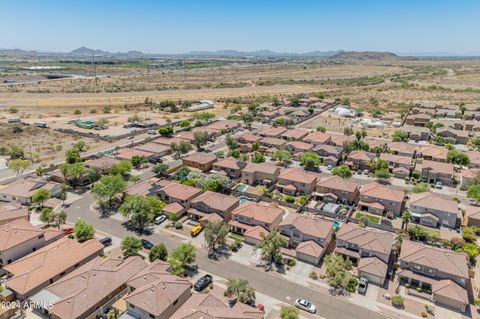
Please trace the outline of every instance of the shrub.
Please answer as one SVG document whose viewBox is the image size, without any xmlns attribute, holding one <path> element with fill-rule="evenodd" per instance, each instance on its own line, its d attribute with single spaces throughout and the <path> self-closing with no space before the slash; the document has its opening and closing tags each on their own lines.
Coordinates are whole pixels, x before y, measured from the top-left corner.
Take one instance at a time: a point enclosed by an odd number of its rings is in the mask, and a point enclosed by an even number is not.
<svg viewBox="0 0 480 319">
<path fill-rule="evenodd" d="M 285 261 L 285 262 L 288 266 L 292 267 L 296 265 L 296 261 L 294 259 L 290 258 L 286 258 Z"/>
<path fill-rule="evenodd" d="M 74 115 L 80 115 L 82 113 L 81 110 L 77 109 L 74 111 Z"/>
<path fill-rule="evenodd" d="M 474 302 L 475 306 L 479 307 L 480 305 L 480 299 L 475 299 Z"/>
<path fill-rule="evenodd" d="M 309 278 L 315 280 L 317 280 L 319 277 L 317 273 L 318 272 L 312 271 L 309 273 Z"/>
<path fill-rule="evenodd" d="M 406 283 L 405 286 L 406 288 L 410 288 L 412 286 L 408 283 Z"/>
<path fill-rule="evenodd" d="M 396 295 L 391 298 L 391 302 L 393 306 L 399 308 L 403 308 L 404 306 L 404 299 L 403 297 L 399 295 Z"/>
<path fill-rule="evenodd" d="M 417 287 L 416 290 L 418 292 L 422 292 L 422 288 L 421 287 Z"/>
<path fill-rule="evenodd" d="M 182 223 L 180 222 L 176 222 L 175 225 L 175 229 L 182 229 L 183 227 Z"/>
<path fill-rule="evenodd" d="M 358 282 L 357 278 L 351 278 L 349 281 L 347 286 L 346 289 L 348 292 L 353 293 L 355 292 L 358 284 Z"/>
<path fill-rule="evenodd" d="M 285 196 L 284 199 L 287 203 L 293 203 L 295 202 L 295 198 L 291 196 Z"/>
<path fill-rule="evenodd" d="M 421 316 L 424 318 L 425 318 L 429 315 L 425 312 L 421 312 Z"/>
</svg>

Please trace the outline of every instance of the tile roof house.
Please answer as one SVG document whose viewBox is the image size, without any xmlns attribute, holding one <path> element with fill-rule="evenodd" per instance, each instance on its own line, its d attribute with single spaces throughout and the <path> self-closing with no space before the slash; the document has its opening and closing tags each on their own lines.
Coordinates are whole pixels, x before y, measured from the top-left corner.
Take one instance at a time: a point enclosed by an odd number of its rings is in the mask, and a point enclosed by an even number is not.
<svg viewBox="0 0 480 319">
<path fill-rule="evenodd" d="M 399 269 L 397 273 L 400 283 L 408 283 L 413 287 L 421 287 L 432 292 L 431 298 L 432 302 L 449 306 L 464 311 L 469 303 L 467 288 L 469 285 L 469 277 L 467 261 L 467 254 L 455 252 L 448 249 L 439 248 L 408 240 L 404 240 L 402 244 L 399 259 Z"/>
<path fill-rule="evenodd" d="M 103 245 L 96 240 L 91 240 L 81 243 L 74 239 L 64 237 L 39 249 L 8 265 L 4 266 L 4 270 L 8 273 L 9 277 L 5 282 L 5 286 L 14 292 L 16 297 L 22 300 L 35 294 L 50 284 L 55 282 L 68 273 L 98 256 L 103 254 Z"/>
<path fill-rule="evenodd" d="M 0 188 L 0 201 L 5 201 L 7 202 L 16 201 L 23 204 L 30 204 L 32 196 L 40 189 L 44 189 L 49 190 L 53 198 L 59 193 L 61 189 L 61 184 L 36 177 L 24 177 L 26 178 L 21 178 L 4 186 L 5 187 Z"/>
<path fill-rule="evenodd" d="M 432 227 L 439 227 L 441 226 L 451 228 L 455 228 L 460 224 L 461 216 L 458 209 L 458 204 L 453 200 L 445 199 L 427 191 L 426 193 L 412 194 L 409 203 L 409 209 L 412 215 L 412 222 Z"/>
<path fill-rule="evenodd" d="M 417 150 L 417 157 L 420 157 L 426 160 L 429 160 L 439 162 L 446 162 L 448 151 L 445 147 L 441 146 L 431 145 L 423 145 L 425 146 L 420 146 Z"/>
<path fill-rule="evenodd" d="M 470 185 L 477 184 L 479 180 L 480 174 L 480 170 L 478 169 L 463 169 L 462 167 L 460 174 L 460 187 L 467 187 Z"/>
<path fill-rule="evenodd" d="M 381 153 L 379 159 L 387 162 L 390 170 L 392 170 L 396 168 L 402 167 L 410 171 L 412 169 L 413 165 L 413 158 L 409 156 L 404 156 L 386 153 Z"/>
<path fill-rule="evenodd" d="M 124 147 L 126 148 L 121 148 L 117 150 L 115 155 L 115 159 L 120 160 L 126 160 L 130 161 L 134 156 L 138 156 L 141 158 L 146 158 L 153 155 L 153 153 L 137 149 L 128 148 Z"/>
<path fill-rule="evenodd" d="M 43 314 L 52 318 L 67 319 L 85 318 L 104 313 L 108 308 L 107 303 L 113 298 L 125 290 L 127 281 L 146 267 L 147 265 L 140 256 L 135 256 L 124 259 L 108 258 L 96 258 L 76 269 L 61 279 L 42 290 L 30 298 L 33 302 L 37 302 L 43 310 Z M 47 304 L 51 306 L 42 306 Z"/>
<path fill-rule="evenodd" d="M 198 196 L 191 201 L 191 206 L 192 208 L 187 211 L 191 219 L 196 220 L 201 220 L 199 219 L 206 216 L 206 215 L 215 213 L 219 215 L 227 222 L 231 220 L 231 213 L 239 204 L 238 198 L 232 196 L 209 191 L 208 191 Z"/>
<path fill-rule="evenodd" d="M 177 137 L 159 137 L 155 139 L 151 142 L 171 147 L 169 146 L 173 143 L 177 144 L 185 140 L 182 139 Z"/>
<path fill-rule="evenodd" d="M 217 131 L 219 131 L 219 133 L 231 132 L 238 128 L 242 124 L 238 121 L 226 120 L 218 120 L 206 126 L 208 128 L 213 129 Z"/>
<path fill-rule="evenodd" d="M 120 161 L 110 157 L 99 157 L 101 158 L 92 159 L 88 160 L 83 163 L 86 168 L 94 168 L 98 170 L 103 174 L 107 174 L 113 165 L 114 165 L 120 162 Z"/>
<path fill-rule="evenodd" d="M 217 157 L 216 156 L 212 154 L 202 153 L 194 153 L 194 154 L 183 157 L 182 160 L 183 165 L 186 166 L 199 169 L 203 172 L 207 172 L 211 170 L 213 168 L 213 164 L 217 161 Z"/>
<path fill-rule="evenodd" d="M 468 165 L 469 169 L 470 168 L 480 169 L 480 152 L 476 151 L 467 151 L 468 157 L 469 155 L 470 162 Z"/>
<path fill-rule="evenodd" d="M 363 142 L 367 143 L 369 147 L 368 151 L 375 152 L 376 154 L 376 150 L 379 149 L 383 150 L 386 149 L 387 145 L 391 141 L 383 138 L 364 137 L 366 138 L 363 138 Z"/>
<path fill-rule="evenodd" d="M 224 159 L 220 159 L 216 162 L 215 162 L 213 166 L 213 170 L 218 172 L 222 171 L 226 173 L 228 177 L 235 179 L 240 178 L 242 174 L 242 170 L 247 164 L 247 162 L 238 160 L 231 156 Z"/>
<path fill-rule="evenodd" d="M 478 206 L 473 206 L 469 205 L 465 207 L 464 225 L 465 224 L 468 226 L 473 226 L 480 227 L 480 207 Z"/>
<path fill-rule="evenodd" d="M 408 115 L 405 122 L 407 125 L 418 126 L 422 126 L 422 127 L 426 126 L 427 123 L 431 121 L 432 117 L 432 116 L 428 114 L 424 114 L 420 113 L 421 114 L 412 114 Z"/>
<path fill-rule="evenodd" d="M 425 160 L 417 160 L 414 170 L 419 172 L 420 178 L 428 183 L 433 184 L 439 182 L 446 186 L 452 185 L 454 181 L 454 168 L 453 164 L 433 161 Z"/>
<path fill-rule="evenodd" d="M 278 137 L 286 131 L 287 129 L 279 127 L 278 128 L 272 127 L 267 127 L 269 128 L 265 128 L 258 132 L 258 135 L 262 137 Z"/>
<path fill-rule="evenodd" d="M 148 196 L 155 195 L 157 194 L 159 189 L 163 187 L 160 184 L 160 180 L 157 178 L 152 178 L 130 185 L 124 192 L 128 195 L 137 195 Z"/>
<path fill-rule="evenodd" d="M 404 208 L 405 192 L 403 191 L 394 189 L 376 182 L 373 182 L 362 186 L 360 190 L 360 200 L 358 203 L 361 209 L 365 209 L 370 213 L 376 214 L 381 216 L 386 212 L 391 212 L 398 216 L 400 215 Z M 377 206 L 370 205 L 373 203 L 377 204 Z"/>
<path fill-rule="evenodd" d="M 411 157 L 411 158 L 415 157 L 417 146 L 414 144 L 412 144 L 404 142 L 392 142 L 388 144 L 388 148 L 391 153 L 395 155 L 406 156 Z"/>
<path fill-rule="evenodd" d="M 11 222 L 17 220 L 22 220 L 29 221 L 29 212 L 27 207 L 23 206 L 19 203 L 15 202 L 9 202 L 1 203 L 0 201 L 0 226 Z"/>
<path fill-rule="evenodd" d="M 277 179 L 280 173 L 281 168 L 273 164 L 268 162 L 260 163 L 256 163 L 248 162 L 244 169 L 242 170 L 242 174 L 241 181 L 246 184 L 253 185 L 259 184 L 266 185 L 271 185 L 277 182 Z"/>
<path fill-rule="evenodd" d="M 318 132 L 312 132 L 303 138 L 303 141 L 311 144 L 318 145 L 323 144 L 327 144 L 331 143 L 332 135 L 328 133 Z"/>
<path fill-rule="evenodd" d="M 347 165 L 352 169 L 356 170 L 359 169 L 363 170 L 366 169 L 370 169 L 370 162 L 375 159 L 375 154 L 361 150 L 353 150 L 347 157 L 345 163 Z"/>
<path fill-rule="evenodd" d="M 278 177 L 278 180 L 276 186 L 281 192 L 294 196 L 297 194 L 308 194 L 312 193 L 315 189 L 317 181 L 317 175 L 306 171 L 302 168 L 289 168 L 287 169 L 283 169 Z"/>
<path fill-rule="evenodd" d="M 331 137 L 330 144 L 335 146 L 342 147 L 346 144 L 344 143 L 350 142 L 356 137 L 352 136 L 349 136 L 341 134 L 329 133 L 327 134 L 331 134 Z"/>
<path fill-rule="evenodd" d="M 304 137 L 309 134 L 309 131 L 304 130 L 300 129 L 287 129 L 285 132 L 280 135 L 280 138 L 284 138 L 283 139 L 292 141 L 293 140 L 300 140 Z"/>
<path fill-rule="evenodd" d="M 263 238 L 263 236 L 268 236 L 270 232 L 263 227 L 261 226 L 254 226 L 244 231 L 243 235 L 244 237 L 244 242 L 253 246 L 258 244 Z"/>
<path fill-rule="evenodd" d="M 357 267 L 359 277 L 366 277 L 369 281 L 378 285 L 383 286 L 387 275 L 387 270 L 392 258 L 392 245 L 394 240 L 395 234 L 370 228 L 363 228 L 351 223 L 344 223 L 337 232 L 336 237 L 336 248 L 335 252 L 342 255 L 351 260 Z"/>
<path fill-rule="evenodd" d="M 124 297 L 127 307 L 127 312 L 119 318 L 162 319 L 170 318 L 192 296 L 191 289 L 192 284 L 186 279 L 175 276 L 167 272 L 169 265 L 163 262 L 157 260 L 132 277 L 127 283 L 128 294 Z"/>
<path fill-rule="evenodd" d="M 279 148 L 280 148 L 287 142 L 283 139 L 271 137 L 264 137 L 266 138 L 262 138 L 259 142 L 261 146 L 268 148 L 272 147 Z"/>
<path fill-rule="evenodd" d="M 443 137 L 445 143 L 456 144 L 467 144 L 468 140 L 470 139 L 469 134 L 468 132 L 464 131 L 455 130 L 450 128 L 442 128 L 437 130 L 436 134 Z"/>
<path fill-rule="evenodd" d="M 268 231 L 276 230 L 283 218 L 285 212 L 282 208 L 266 203 L 257 203 L 250 201 L 246 201 L 232 211 L 232 218 L 229 223 L 231 231 L 242 234 L 246 231 L 255 226 L 261 226 Z"/>
<path fill-rule="evenodd" d="M 320 157 L 324 163 L 325 158 L 332 157 L 336 158 L 337 162 L 340 159 L 343 152 L 343 148 L 341 147 L 330 145 L 323 144 L 315 147 L 314 150 Z"/>
<path fill-rule="evenodd" d="M 158 190 L 158 196 L 164 201 L 168 203 L 178 203 L 185 207 L 190 207 L 190 204 L 193 199 L 202 193 L 202 189 L 191 186 L 184 185 L 174 182 L 170 182 L 163 187 Z"/>
<path fill-rule="evenodd" d="M 238 142 L 243 144 L 257 142 L 262 138 L 258 136 L 248 132 L 246 132 L 237 136 L 236 139 Z"/>
<path fill-rule="evenodd" d="M 406 132 L 408 135 L 409 139 L 417 142 L 420 141 L 427 141 L 429 140 L 431 136 L 431 132 L 429 128 L 425 127 L 407 125 L 403 125 L 405 126 L 401 127 L 400 131 Z"/>
<path fill-rule="evenodd" d="M 136 146 L 135 149 L 138 150 L 148 152 L 155 156 L 160 157 L 167 155 L 171 153 L 171 149 L 170 145 L 164 145 L 152 142 Z"/>
<path fill-rule="evenodd" d="M 285 149 L 289 151 L 291 153 L 302 153 L 312 151 L 312 150 L 314 147 L 314 145 L 313 144 L 297 141 L 291 141 L 293 142 L 289 142 L 285 145 Z"/>
<path fill-rule="evenodd" d="M 297 248 L 300 246 L 300 256 L 298 253 L 296 258 L 300 257 L 299 259 L 314 263 L 319 261 L 323 256 L 325 249 L 331 241 L 333 234 L 332 222 L 325 219 L 301 215 L 295 213 L 291 213 L 279 224 L 279 230 L 281 234 L 289 238 L 289 246 Z M 316 244 L 308 243 L 300 244 L 303 242 L 313 242 Z M 312 254 L 307 254 L 308 251 Z"/>
<path fill-rule="evenodd" d="M 50 243 L 63 237 L 63 231 L 52 228 L 43 229 L 35 227 L 28 221 L 23 219 L 19 219 L 0 226 L 0 265 L 7 265 L 33 252 Z"/>
<path fill-rule="evenodd" d="M 350 205 L 356 202 L 358 198 L 359 194 L 360 185 L 356 183 L 342 178 L 338 176 L 326 176 L 328 177 L 321 178 L 317 184 L 316 189 L 317 194 L 314 194 L 321 199 L 326 202 L 332 202 L 334 203 L 339 202 L 346 203 Z"/>
</svg>

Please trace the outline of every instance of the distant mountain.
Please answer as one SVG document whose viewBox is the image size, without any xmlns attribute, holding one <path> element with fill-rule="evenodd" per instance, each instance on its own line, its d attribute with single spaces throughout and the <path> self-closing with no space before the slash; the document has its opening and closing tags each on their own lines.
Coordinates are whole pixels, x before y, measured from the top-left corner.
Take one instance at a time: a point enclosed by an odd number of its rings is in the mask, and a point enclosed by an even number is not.
<svg viewBox="0 0 480 319">
<path fill-rule="evenodd" d="M 249 51 L 226 50 L 208 51 L 192 51 L 187 53 L 186 55 L 197 56 L 224 57 L 328 57 L 344 51 L 315 51 L 303 53 L 276 52 L 267 49 L 263 49 L 265 50 Z"/>
<path fill-rule="evenodd" d="M 391 60 L 400 59 L 396 54 L 389 52 L 362 51 L 361 52 L 351 51 L 346 52 L 340 52 L 330 57 L 330 59 L 337 60 L 365 60 L 374 61 Z"/>
<path fill-rule="evenodd" d="M 79 56 L 90 56 L 94 54 L 97 55 L 110 55 L 110 53 L 106 51 L 100 50 L 96 50 L 85 47 L 81 47 L 79 48 L 78 48 L 69 52 L 68 54 L 70 55 Z"/>
</svg>

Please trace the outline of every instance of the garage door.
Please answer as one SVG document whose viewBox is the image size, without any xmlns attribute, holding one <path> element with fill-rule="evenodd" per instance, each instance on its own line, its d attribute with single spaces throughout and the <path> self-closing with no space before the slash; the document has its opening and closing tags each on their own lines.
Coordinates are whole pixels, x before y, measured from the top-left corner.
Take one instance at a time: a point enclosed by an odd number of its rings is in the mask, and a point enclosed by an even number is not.
<svg viewBox="0 0 480 319">
<path fill-rule="evenodd" d="M 458 310 L 464 311 L 465 307 L 464 309 L 465 305 L 462 302 L 448 298 L 449 297 L 434 295 L 435 302 L 455 309 L 460 309 Z"/>
<path fill-rule="evenodd" d="M 359 271 L 359 278 L 362 277 L 366 278 L 369 282 L 375 284 L 379 286 L 383 286 L 382 278 L 374 275 L 373 274 L 369 274 Z"/>
</svg>

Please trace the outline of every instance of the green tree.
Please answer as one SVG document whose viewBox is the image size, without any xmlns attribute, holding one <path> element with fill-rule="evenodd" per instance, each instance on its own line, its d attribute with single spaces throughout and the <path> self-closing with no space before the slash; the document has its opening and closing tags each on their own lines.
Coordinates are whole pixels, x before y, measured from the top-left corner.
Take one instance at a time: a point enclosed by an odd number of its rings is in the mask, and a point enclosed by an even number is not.
<svg viewBox="0 0 480 319">
<path fill-rule="evenodd" d="M 462 117 L 467 109 L 466 106 L 464 102 L 460 102 L 462 103 L 459 103 L 459 110 L 461 111 L 462 115 Z"/>
<path fill-rule="evenodd" d="M 165 126 L 158 129 L 158 133 L 163 136 L 166 137 L 168 137 L 172 135 L 174 131 L 174 128 L 172 126 L 168 125 L 169 126 Z"/>
<path fill-rule="evenodd" d="M 353 129 L 350 127 L 345 127 L 344 130 L 344 135 L 349 136 L 353 135 L 354 133 Z"/>
<path fill-rule="evenodd" d="M 184 243 L 179 246 L 171 252 L 169 258 L 168 256 L 167 261 L 170 265 L 172 269 L 172 273 L 179 276 L 184 274 L 185 266 L 190 265 L 194 263 L 196 258 L 196 253 L 195 248 L 192 243 Z"/>
<path fill-rule="evenodd" d="M 324 133 L 326 132 L 326 128 L 322 126 L 320 126 L 316 128 L 316 131 Z"/>
<path fill-rule="evenodd" d="M 286 246 L 287 241 L 275 230 L 266 235 L 262 233 L 260 234 L 261 240 L 254 248 L 254 251 L 259 250 L 261 251 L 261 258 L 269 264 L 271 264 L 274 262 L 280 264 L 282 261 L 282 257 L 281 248 Z"/>
<path fill-rule="evenodd" d="M 107 175 L 109 176 L 104 176 L 93 185 L 92 192 L 93 194 L 102 201 L 106 201 L 107 206 L 112 208 L 112 200 L 117 196 L 124 191 L 126 187 L 126 183 L 121 177 L 114 175 Z"/>
<path fill-rule="evenodd" d="M 65 180 L 68 184 L 74 188 L 79 185 L 79 184 L 81 180 L 84 176 L 86 171 L 84 166 L 82 162 L 76 162 L 74 163 L 65 163 L 60 165 L 60 170 L 63 175 Z"/>
<path fill-rule="evenodd" d="M 43 205 L 47 200 L 51 198 L 51 193 L 49 190 L 42 188 L 38 190 L 32 195 L 32 202 L 39 205 L 43 208 Z"/>
<path fill-rule="evenodd" d="M 429 188 L 427 184 L 423 183 L 419 183 L 419 184 L 414 185 L 411 190 L 412 193 L 421 193 L 428 192 L 429 190 Z"/>
<path fill-rule="evenodd" d="M 9 151 L 8 152 L 9 157 L 10 155 L 10 160 L 19 159 L 25 158 L 24 157 L 24 150 L 19 147 L 15 145 L 13 146 L 11 146 Z"/>
<path fill-rule="evenodd" d="M 336 289 L 343 291 L 346 289 L 352 276 L 350 270 L 352 265 L 350 260 L 345 260 L 341 255 L 332 254 L 325 257 L 326 272 L 327 280 L 328 284 Z"/>
<path fill-rule="evenodd" d="M 153 169 L 152 169 L 155 174 L 159 176 L 162 176 L 168 171 L 169 167 L 167 164 L 163 163 L 159 163 L 154 166 Z"/>
<path fill-rule="evenodd" d="M 251 160 L 254 163 L 261 163 L 265 162 L 265 156 L 261 153 L 259 152 L 255 152 L 252 157 Z"/>
<path fill-rule="evenodd" d="M 407 141 L 409 137 L 407 132 L 406 131 L 398 130 L 394 132 L 392 138 L 394 142 Z"/>
<path fill-rule="evenodd" d="M 220 150 L 215 152 L 215 156 L 218 158 L 224 158 L 225 155 L 223 150 Z"/>
<path fill-rule="evenodd" d="M 354 140 L 349 145 L 352 150 L 362 150 L 367 151 L 369 150 L 369 146 L 368 143 L 365 142 L 358 138 Z M 356 132 L 360 134 L 362 133 L 358 132 Z"/>
<path fill-rule="evenodd" d="M 447 154 L 447 162 L 454 164 L 459 165 L 467 166 L 470 162 L 470 161 L 469 157 L 467 153 L 455 150 L 449 150 Z"/>
<path fill-rule="evenodd" d="M 62 200 L 62 205 L 65 205 L 65 201 L 67 200 L 68 194 L 68 185 L 62 183 L 60 191 L 57 194 L 57 198 L 61 200 Z"/>
<path fill-rule="evenodd" d="M 194 132 L 193 136 L 194 138 L 194 143 L 197 149 L 200 150 L 202 147 L 203 146 L 207 144 L 208 140 L 209 137 L 207 132 L 205 131 L 197 131 L 199 132 Z"/>
<path fill-rule="evenodd" d="M 121 243 L 121 247 L 122 253 L 124 257 L 132 256 L 136 254 L 142 249 L 142 245 L 141 240 L 135 237 L 131 236 L 128 236 L 123 239 Z"/>
<path fill-rule="evenodd" d="M 152 262 L 156 260 L 166 261 L 168 257 L 168 251 L 166 247 L 163 243 L 161 243 L 153 246 L 151 250 L 149 252 L 149 258 L 150 262 Z"/>
<path fill-rule="evenodd" d="M 234 279 L 230 278 L 227 282 L 227 288 L 225 291 L 225 295 L 236 300 L 241 303 L 246 303 L 250 301 L 255 301 L 256 296 L 255 295 L 255 289 L 249 285 L 249 282 L 245 279 Z"/>
<path fill-rule="evenodd" d="M 43 208 L 39 216 L 39 220 L 44 223 L 49 224 L 53 222 L 54 220 L 54 212 L 49 208 Z"/>
<path fill-rule="evenodd" d="M 66 150 L 65 155 L 65 159 L 66 163 L 71 164 L 79 162 L 83 161 L 82 160 L 79 149 L 74 147 L 75 148 L 73 148 Z"/>
<path fill-rule="evenodd" d="M 467 197 L 477 202 L 478 204 L 480 201 L 480 184 L 476 184 L 469 186 L 467 192 Z"/>
<path fill-rule="evenodd" d="M 409 225 L 407 228 L 407 232 L 411 239 L 422 241 L 426 240 L 428 236 L 428 235 L 425 229 L 418 225 Z"/>
<path fill-rule="evenodd" d="M 129 219 L 133 225 L 141 229 L 143 229 L 146 225 L 148 223 L 152 222 L 155 217 L 154 209 L 149 202 L 146 197 L 142 196 L 127 196 L 127 197 L 122 204 L 119 209 L 122 216 Z"/>
<path fill-rule="evenodd" d="M 90 167 L 86 169 L 85 175 L 90 183 L 93 183 L 99 180 L 102 176 L 102 175 L 99 169 L 95 167 Z"/>
<path fill-rule="evenodd" d="M 178 158 L 179 157 L 183 154 L 185 154 L 192 150 L 193 149 L 191 144 L 185 141 L 180 141 L 179 143 L 175 143 L 173 142 L 170 144 L 171 150 L 174 155 L 174 157 Z"/>
<path fill-rule="evenodd" d="M 138 167 L 142 164 L 143 160 L 143 158 L 138 155 L 133 155 L 135 156 L 132 156 L 131 160 L 130 160 L 133 167 L 137 168 Z"/>
<path fill-rule="evenodd" d="M 240 153 L 238 149 L 235 149 L 231 150 L 228 154 L 228 156 L 234 157 L 235 159 L 239 159 L 241 154 Z"/>
<path fill-rule="evenodd" d="M 191 125 L 190 121 L 186 120 L 184 120 L 180 122 L 179 125 L 179 126 L 183 128 L 187 128 L 191 126 Z"/>
<path fill-rule="evenodd" d="M 77 142 L 73 145 L 73 148 L 75 148 L 79 150 L 79 152 L 83 152 L 87 150 L 88 147 L 87 146 L 85 142 L 81 140 Z"/>
<path fill-rule="evenodd" d="M 254 117 L 252 113 L 248 112 L 246 113 L 242 113 L 240 117 L 243 122 L 248 129 L 249 130 L 251 130 L 252 123 L 254 122 Z"/>
<path fill-rule="evenodd" d="M 132 162 L 127 160 L 122 160 L 124 161 L 121 161 L 112 165 L 109 171 L 109 174 L 113 175 L 117 175 L 125 177 L 129 175 L 130 172 L 133 167 Z"/>
<path fill-rule="evenodd" d="M 187 178 L 191 171 L 187 166 L 183 166 L 176 170 L 172 176 L 173 179 L 182 181 L 187 179 Z"/>
<path fill-rule="evenodd" d="M 388 162 L 384 160 L 378 159 L 377 160 L 373 160 L 370 162 L 370 166 L 374 171 L 381 170 L 388 170 Z"/>
<path fill-rule="evenodd" d="M 411 222 L 412 218 L 411 212 L 408 210 L 404 210 L 401 215 L 402 221 L 402 229 L 407 229 L 409 223 Z"/>
<path fill-rule="evenodd" d="M 280 165 L 285 165 L 291 160 L 292 156 L 288 151 L 282 150 L 276 150 L 271 154 L 271 158 L 279 161 Z"/>
<path fill-rule="evenodd" d="M 321 160 L 317 153 L 311 152 L 307 152 L 303 154 L 302 154 L 300 158 L 301 164 L 307 170 L 311 170 L 315 169 L 319 164 L 320 166 Z"/>
<path fill-rule="evenodd" d="M 95 233 L 95 230 L 93 226 L 87 223 L 84 220 L 80 219 L 75 222 L 73 233 L 75 234 L 76 239 L 80 242 L 84 242 L 93 238 Z"/>
<path fill-rule="evenodd" d="M 254 151 L 258 151 L 259 149 L 259 143 L 256 141 L 255 141 L 251 144 L 252 146 L 252 150 Z"/>
<path fill-rule="evenodd" d="M 463 239 L 467 242 L 472 243 L 476 242 L 477 237 L 476 234 L 476 228 L 474 227 L 462 227 L 462 235 Z"/>
<path fill-rule="evenodd" d="M 280 315 L 280 319 L 299 319 L 299 311 L 296 307 L 292 306 L 282 306 L 281 308 Z"/>
<path fill-rule="evenodd" d="M 225 138 L 225 144 L 228 146 L 229 150 L 235 150 L 239 148 L 239 144 L 238 143 L 231 135 L 232 134 L 227 134 Z"/>
<path fill-rule="evenodd" d="M 461 249 L 461 251 L 465 252 L 469 256 L 469 260 L 472 265 L 474 265 L 476 261 L 476 257 L 477 257 L 479 252 L 478 250 L 478 246 L 474 243 L 466 243 Z"/>
<path fill-rule="evenodd" d="M 229 232 L 229 226 L 222 221 L 218 222 L 211 222 L 207 223 L 204 231 L 205 241 L 209 252 L 215 253 L 217 245 L 225 245 L 227 236 Z"/>
<path fill-rule="evenodd" d="M 222 183 L 218 180 L 210 180 L 204 185 L 202 189 L 205 191 L 220 192 L 222 191 L 224 187 L 223 187 Z"/>
<path fill-rule="evenodd" d="M 347 165 L 339 165 L 341 166 L 337 166 L 332 169 L 332 175 L 340 176 L 341 177 L 345 179 L 346 178 L 350 178 L 352 175 L 352 173 L 350 169 Z"/>
<path fill-rule="evenodd" d="M 376 169 L 374 173 L 375 178 L 382 179 L 388 179 L 390 178 L 390 174 L 388 169 Z"/>
<path fill-rule="evenodd" d="M 67 213 L 63 210 L 60 211 L 54 214 L 53 219 L 58 229 L 60 229 L 61 225 L 65 224 L 66 222 L 67 217 Z"/>
<path fill-rule="evenodd" d="M 8 167 L 15 172 L 17 176 L 20 176 L 28 167 L 32 165 L 32 162 L 29 160 L 17 159 L 13 159 L 9 161 L 8 162 Z"/>
</svg>

